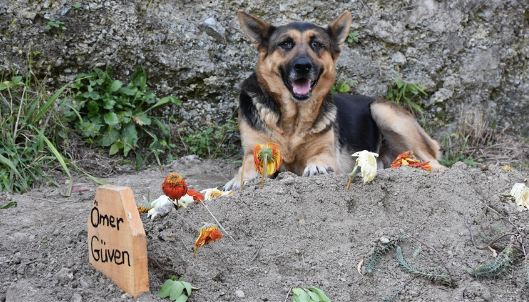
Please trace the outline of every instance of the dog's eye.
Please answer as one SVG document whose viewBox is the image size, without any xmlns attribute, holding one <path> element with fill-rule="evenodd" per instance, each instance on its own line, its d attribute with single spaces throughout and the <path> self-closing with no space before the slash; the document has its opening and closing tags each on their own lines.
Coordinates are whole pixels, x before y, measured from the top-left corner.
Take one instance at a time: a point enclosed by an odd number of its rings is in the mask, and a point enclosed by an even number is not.
<svg viewBox="0 0 529 302">
<path fill-rule="evenodd" d="M 289 41 L 286 41 L 281 43 L 280 42 L 279 46 L 284 49 L 291 49 L 293 47 L 293 43 Z"/>
<path fill-rule="evenodd" d="M 311 43 L 311 47 L 314 48 L 321 48 L 324 46 L 319 42 L 314 41 L 312 42 Z"/>
</svg>

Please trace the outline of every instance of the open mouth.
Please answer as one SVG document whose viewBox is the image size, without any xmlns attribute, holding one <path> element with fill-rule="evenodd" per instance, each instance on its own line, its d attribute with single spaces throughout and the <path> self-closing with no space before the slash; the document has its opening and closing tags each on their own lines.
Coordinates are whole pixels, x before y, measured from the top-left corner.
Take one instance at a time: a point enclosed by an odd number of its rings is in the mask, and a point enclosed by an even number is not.
<svg viewBox="0 0 529 302">
<path fill-rule="evenodd" d="M 298 78 L 294 79 L 288 78 L 283 74 L 283 80 L 285 85 L 289 90 L 294 100 L 298 102 L 303 102 L 309 100 L 311 96 L 312 91 L 318 82 L 321 72 L 319 73 L 316 79 L 304 78 Z"/>
</svg>

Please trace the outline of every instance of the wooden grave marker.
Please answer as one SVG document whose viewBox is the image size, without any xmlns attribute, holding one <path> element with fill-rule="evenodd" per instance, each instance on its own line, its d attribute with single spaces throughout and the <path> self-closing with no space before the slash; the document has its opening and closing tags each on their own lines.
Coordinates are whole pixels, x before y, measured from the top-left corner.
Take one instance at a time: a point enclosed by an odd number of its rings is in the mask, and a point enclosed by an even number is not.
<svg viewBox="0 0 529 302">
<path fill-rule="evenodd" d="M 96 269 L 114 281 L 116 285 L 136 299 L 141 292 L 149 291 L 147 246 L 146 235 L 137 208 L 131 188 L 111 185 L 106 185 L 98 187 L 93 205 L 87 222 L 88 232 L 89 261 Z"/>
</svg>

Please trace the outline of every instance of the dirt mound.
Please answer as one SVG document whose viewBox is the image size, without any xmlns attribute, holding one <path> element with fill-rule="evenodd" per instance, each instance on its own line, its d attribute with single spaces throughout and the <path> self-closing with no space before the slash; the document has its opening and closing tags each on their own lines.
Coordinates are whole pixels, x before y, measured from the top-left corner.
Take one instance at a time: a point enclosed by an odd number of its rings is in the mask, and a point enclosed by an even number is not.
<svg viewBox="0 0 529 302">
<path fill-rule="evenodd" d="M 526 281 L 526 273 L 520 260 L 516 260 L 503 277 L 495 280 L 475 279 L 467 273 L 467 269 L 494 260 L 490 249 L 481 250 L 473 246 L 465 222 L 466 217 L 476 236 L 476 244 L 484 246 L 488 239 L 516 230 L 505 217 L 510 217 L 525 238 L 529 214 L 498 193 L 509 191 L 514 183 L 527 181 L 527 175 L 492 167 L 484 171 L 458 163 L 452 169 L 431 173 L 407 167 L 380 171 L 372 183 L 364 184 L 357 175 L 349 191 L 345 190 L 347 175 L 332 175 L 304 178 L 282 172 L 276 179 L 267 181 L 262 190 L 257 180 L 245 186 L 243 191 L 207 202 L 209 208 L 230 235 L 199 249 L 196 258 L 191 258 L 202 221 L 215 222 L 204 206 L 197 204 L 151 220 L 146 215 L 142 217 L 148 238 L 148 254 L 164 267 L 184 275 L 184 280 L 201 289 L 194 291 L 189 301 L 292 301 L 290 288 L 312 286 L 322 289 L 332 301 L 378 301 L 391 294 L 413 277 L 400 268 L 393 251 L 383 256 L 371 275 L 359 275 L 356 264 L 371 255 L 376 245 L 404 234 L 414 236 L 436 249 L 444 259 L 455 282 L 453 289 L 418 278 L 410 282 L 396 300 L 403 301 L 512 301 L 529 299 Z M 41 188 L 24 195 L 6 196 L 0 199 L 18 201 L 18 207 L 0 211 L 0 224 L 3 233 L 0 245 L 0 301 L 128 301 L 132 299 L 90 266 L 88 259 L 86 222 L 97 186 L 87 183 L 75 185 L 89 189 L 66 199 L 59 196 L 54 188 Z M 191 189 L 202 189 L 222 185 L 232 177 L 235 166 L 216 161 L 179 161 L 163 170 L 149 170 L 108 179 L 114 184 L 132 187 L 138 205 L 148 192 L 155 198 L 161 195 L 161 183 L 169 171 L 184 175 Z M 400 244 L 407 262 L 415 266 L 444 269 L 436 254 L 427 247 L 410 238 Z M 150 292 L 142 294 L 137 301 L 163 301 L 156 296 L 161 286 L 172 275 L 149 261 Z M 495 244 L 497 248 L 505 247 L 509 240 L 508 236 Z"/>
</svg>

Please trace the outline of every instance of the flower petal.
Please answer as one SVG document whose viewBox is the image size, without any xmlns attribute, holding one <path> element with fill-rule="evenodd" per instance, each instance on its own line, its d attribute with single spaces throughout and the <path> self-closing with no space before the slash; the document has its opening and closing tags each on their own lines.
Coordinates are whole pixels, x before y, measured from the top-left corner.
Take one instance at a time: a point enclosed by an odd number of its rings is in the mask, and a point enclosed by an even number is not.
<svg viewBox="0 0 529 302">
<path fill-rule="evenodd" d="M 352 155 L 358 157 L 356 163 L 361 169 L 364 183 L 372 182 L 377 173 L 377 166 L 376 157 L 378 157 L 378 154 L 365 150 L 363 151 L 357 152 Z"/>
</svg>

